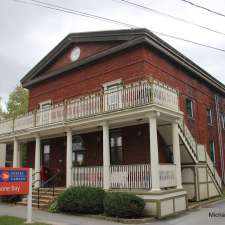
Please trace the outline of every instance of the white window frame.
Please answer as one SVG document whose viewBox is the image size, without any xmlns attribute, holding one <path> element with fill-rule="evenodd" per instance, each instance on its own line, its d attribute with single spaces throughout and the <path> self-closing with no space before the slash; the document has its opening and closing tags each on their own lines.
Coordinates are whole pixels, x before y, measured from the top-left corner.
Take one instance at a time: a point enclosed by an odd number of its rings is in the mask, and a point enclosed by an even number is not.
<svg viewBox="0 0 225 225">
<path fill-rule="evenodd" d="M 211 108 L 207 108 L 206 112 L 207 110 L 207 119 L 208 125 L 212 126 L 213 124 L 212 111 L 212 109 Z M 209 117 L 210 121 L 208 119 Z"/>
<path fill-rule="evenodd" d="M 215 158 L 215 142 L 212 140 L 209 142 L 209 148 L 210 148 L 210 157 L 214 164 L 216 163 L 216 158 Z M 211 150 L 213 150 L 213 161 L 211 157 Z M 211 146 L 212 146 L 213 148 L 211 149 Z M 211 145 L 212 144 L 212 145 Z"/>
<path fill-rule="evenodd" d="M 223 113 L 221 113 L 221 119 L 222 127 L 225 131 L 225 114 Z"/>
<path fill-rule="evenodd" d="M 188 100 L 191 104 L 191 115 L 189 115 L 187 109 L 187 104 L 186 106 L 186 110 L 189 118 L 193 119 L 194 117 L 194 113 L 193 104 L 193 100 L 189 97 L 187 97 L 186 100 L 186 105 Z"/>
<path fill-rule="evenodd" d="M 107 82 L 102 85 L 104 89 L 105 97 L 105 108 L 104 106 L 105 111 L 109 111 L 122 108 L 122 92 L 119 90 L 122 90 L 122 79 L 118 79 L 116 80 L 112 80 L 114 81 Z M 110 93 L 110 89 L 111 87 L 115 87 L 118 86 L 118 92 L 114 92 Z M 118 105 L 116 105 L 116 108 L 114 102 L 115 98 L 118 99 Z"/>
<path fill-rule="evenodd" d="M 48 101 L 44 101 L 39 103 L 41 116 L 40 115 L 41 125 L 45 125 L 46 124 L 51 123 L 51 114 L 50 110 L 46 109 L 47 110 L 43 110 L 44 106 L 49 105 L 49 109 L 51 108 L 52 102 L 51 100 L 46 100 Z"/>
</svg>

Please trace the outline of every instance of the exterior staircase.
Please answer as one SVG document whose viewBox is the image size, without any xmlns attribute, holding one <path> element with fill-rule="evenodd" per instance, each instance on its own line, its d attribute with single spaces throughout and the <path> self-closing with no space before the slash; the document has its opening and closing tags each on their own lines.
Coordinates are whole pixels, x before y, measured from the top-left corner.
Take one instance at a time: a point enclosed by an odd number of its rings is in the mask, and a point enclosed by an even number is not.
<svg viewBox="0 0 225 225">
<path fill-rule="evenodd" d="M 200 167 L 202 166 L 206 168 L 207 172 L 207 175 L 213 184 L 219 194 L 221 195 L 223 191 L 223 184 L 222 180 L 217 171 L 214 165 L 214 164 L 209 156 L 205 146 L 197 143 L 195 139 L 186 125 L 183 121 L 179 124 L 180 149 L 181 153 L 181 163 L 184 165 L 191 165 L 195 166 Z M 169 125 L 164 125 L 166 126 L 159 127 L 158 130 L 161 135 L 164 139 L 167 144 L 167 145 L 172 147 L 172 141 L 171 126 Z"/>
<path fill-rule="evenodd" d="M 47 209 L 48 209 L 49 205 L 66 189 L 61 187 L 60 188 L 56 188 L 55 187 L 54 192 L 52 188 L 44 188 L 34 189 L 32 193 L 32 205 L 34 208 Z M 24 198 L 21 202 L 17 202 L 17 205 L 21 205 L 26 206 L 27 204 L 27 198 Z"/>
</svg>

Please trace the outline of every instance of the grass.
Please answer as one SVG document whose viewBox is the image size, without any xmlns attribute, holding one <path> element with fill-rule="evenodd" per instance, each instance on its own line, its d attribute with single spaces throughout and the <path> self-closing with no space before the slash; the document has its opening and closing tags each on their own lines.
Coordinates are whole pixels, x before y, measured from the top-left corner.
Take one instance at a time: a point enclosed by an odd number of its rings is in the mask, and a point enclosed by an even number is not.
<svg viewBox="0 0 225 225">
<path fill-rule="evenodd" d="M 25 220 L 20 218 L 8 216 L 0 216 L 0 225 L 24 225 L 28 223 L 25 223 Z M 32 223 L 32 225 L 46 225 L 48 224 L 42 223 L 38 223 L 38 222 L 36 223 Z"/>
</svg>

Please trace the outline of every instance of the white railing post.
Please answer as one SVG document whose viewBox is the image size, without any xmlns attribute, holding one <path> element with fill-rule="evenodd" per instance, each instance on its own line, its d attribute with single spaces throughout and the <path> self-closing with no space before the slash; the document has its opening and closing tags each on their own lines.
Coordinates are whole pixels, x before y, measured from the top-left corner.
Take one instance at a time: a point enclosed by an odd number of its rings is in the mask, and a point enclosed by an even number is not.
<svg viewBox="0 0 225 225">
<path fill-rule="evenodd" d="M 67 132 L 67 145 L 66 162 L 66 187 L 70 187 L 72 184 L 72 132 L 73 131 L 69 130 Z"/>
<path fill-rule="evenodd" d="M 151 171 L 152 189 L 150 190 L 155 191 L 159 191 L 160 189 L 159 170 L 159 164 L 158 151 L 158 147 L 157 128 L 157 117 L 156 113 L 149 115 L 149 123 L 150 149 L 150 155 L 151 167 Z"/>
<path fill-rule="evenodd" d="M 110 188 L 110 153 L 109 136 L 109 127 L 107 122 L 103 122 L 105 123 L 102 123 L 103 131 L 103 187 L 105 190 L 109 190 Z"/>
<path fill-rule="evenodd" d="M 35 186 L 34 184 L 35 188 L 41 187 L 40 186 L 40 177 L 41 161 L 40 159 L 41 155 L 41 142 L 39 134 L 37 134 L 35 138 L 36 139 L 35 146 Z"/>
<path fill-rule="evenodd" d="M 177 188 L 182 188 L 182 182 L 181 167 L 180 150 L 179 133 L 178 126 L 178 122 L 176 121 L 175 120 L 172 124 L 172 133 L 173 147 L 174 163 L 176 166 L 176 174 Z"/>
<path fill-rule="evenodd" d="M 16 137 L 14 138 L 14 142 L 13 157 L 13 168 L 17 168 L 18 166 L 18 162 L 19 156 L 18 158 L 19 154 L 19 143 Z"/>
</svg>

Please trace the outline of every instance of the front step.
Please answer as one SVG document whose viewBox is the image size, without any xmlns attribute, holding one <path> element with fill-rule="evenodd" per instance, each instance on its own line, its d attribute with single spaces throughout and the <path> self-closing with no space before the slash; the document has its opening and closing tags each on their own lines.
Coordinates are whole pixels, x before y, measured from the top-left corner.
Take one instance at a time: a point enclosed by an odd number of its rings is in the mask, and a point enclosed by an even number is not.
<svg viewBox="0 0 225 225">
<path fill-rule="evenodd" d="M 49 191 L 49 188 L 40 188 L 39 191 L 39 208 L 42 209 L 46 209 L 48 208 L 50 203 L 56 199 L 63 191 L 64 193 L 65 188 L 55 188 L 54 193 L 54 197 L 52 191 Z M 35 188 L 32 193 L 32 205 L 34 208 L 38 208 L 38 192 Z M 23 200 L 25 201 L 17 202 L 17 205 L 27 206 L 27 199 Z"/>
</svg>

